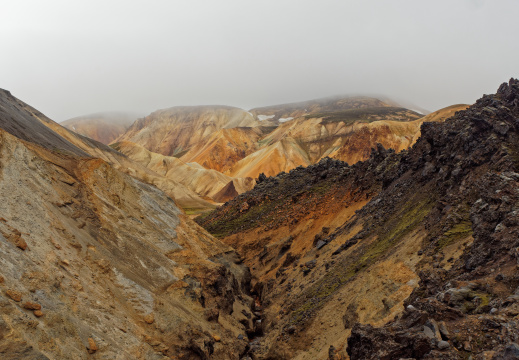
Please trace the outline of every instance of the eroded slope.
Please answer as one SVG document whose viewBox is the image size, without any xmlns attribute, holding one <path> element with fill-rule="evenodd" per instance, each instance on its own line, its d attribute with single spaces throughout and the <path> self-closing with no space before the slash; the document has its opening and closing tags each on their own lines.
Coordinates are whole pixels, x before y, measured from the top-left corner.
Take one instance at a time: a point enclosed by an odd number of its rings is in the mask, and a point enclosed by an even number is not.
<svg viewBox="0 0 519 360">
<path fill-rule="evenodd" d="M 216 170 L 227 174 L 234 164 L 248 155 L 258 150 L 260 138 L 272 129 L 258 126 L 256 127 L 240 127 L 236 128 L 222 129 L 214 133 L 207 139 L 203 139 L 199 144 L 195 144 L 181 159 L 187 162 L 195 162 L 206 168 Z"/>
<path fill-rule="evenodd" d="M 231 198 L 238 194 L 251 189 L 254 185 L 254 179 L 250 178 L 232 178 L 221 173 L 215 170 L 205 168 L 196 163 L 192 163 L 188 164 L 178 158 L 166 156 L 148 151 L 141 146 L 124 140 L 113 145 L 113 148 L 129 157 L 132 160 L 142 165 L 160 175 L 184 185 L 202 197 L 211 199 L 217 202 L 223 198 L 219 194 L 223 188 L 232 182 L 235 193 Z"/>
</svg>

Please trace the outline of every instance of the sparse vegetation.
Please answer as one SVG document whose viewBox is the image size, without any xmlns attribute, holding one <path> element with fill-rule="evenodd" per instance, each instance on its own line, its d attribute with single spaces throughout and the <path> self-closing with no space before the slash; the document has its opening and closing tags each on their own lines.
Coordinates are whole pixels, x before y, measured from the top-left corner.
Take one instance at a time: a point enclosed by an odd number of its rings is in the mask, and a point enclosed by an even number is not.
<svg viewBox="0 0 519 360">
<path fill-rule="evenodd" d="M 459 240 L 464 239 L 472 235 L 472 225 L 470 220 L 462 220 L 462 221 L 453 226 L 451 229 L 445 232 L 438 242 L 438 249 L 440 250 L 451 244 L 455 243 Z"/>
<path fill-rule="evenodd" d="M 511 158 L 516 168 L 519 168 L 519 144 L 512 144 L 508 146 L 507 145 L 506 150 L 508 154 Z"/>
</svg>

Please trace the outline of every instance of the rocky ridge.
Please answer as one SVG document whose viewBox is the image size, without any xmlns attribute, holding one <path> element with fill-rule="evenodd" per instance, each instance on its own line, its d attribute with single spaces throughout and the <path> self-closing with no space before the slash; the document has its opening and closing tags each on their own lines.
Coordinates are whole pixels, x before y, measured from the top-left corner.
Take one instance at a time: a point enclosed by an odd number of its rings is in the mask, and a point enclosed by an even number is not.
<svg viewBox="0 0 519 360">
<path fill-rule="evenodd" d="M 398 153 L 380 146 L 373 150 L 368 160 L 351 165 L 327 159 L 307 168 L 298 168 L 275 177 L 260 176 L 255 189 L 237 197 L 212 213 L 196 221 L 246 255 L 244 262 L 253 269 L 253 284 L 265 306 L 265 337 L 255 350 L 255 357 L 269 359 L 317 359 L 349 357 L 353 359 L 432 358 L 452 359 L 479 358 L 504 359 L 517 351 L 517 268 L 519 161 L 519 81 L 513 79 L 501 86 L 495 95 L 486 95 L 465 111 L 460 111 L 443 123 L 425 122 L 421 128 L 421 136 L 412 148 Z"/>
</svg>

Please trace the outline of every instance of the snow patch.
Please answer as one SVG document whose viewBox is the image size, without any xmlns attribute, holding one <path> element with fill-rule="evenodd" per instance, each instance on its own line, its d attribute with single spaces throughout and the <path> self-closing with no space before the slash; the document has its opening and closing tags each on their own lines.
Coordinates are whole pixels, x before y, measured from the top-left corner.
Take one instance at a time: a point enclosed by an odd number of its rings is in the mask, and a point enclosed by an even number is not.
<svg viewBox="0 0 519 360">
<path fill-rule="evenodd" d="M 423 114 L 420 110 L 412 109 L 410 110 L 413 111 L 419 114 L 424 115 L 426 114 Z"/>
<path fill-rule="evenodd" d="M 274 118 L 276 116 L 274 115 L 257 115 L 259 121 L 262 121 Z"/>
<path fill-rule="evenodd" d="M 280 118 L 278 121 L 282 123 L 285 122 L 289 121 L 294 119 L 294 117 L 289 117 L 285 118 Z"/>
</svg>

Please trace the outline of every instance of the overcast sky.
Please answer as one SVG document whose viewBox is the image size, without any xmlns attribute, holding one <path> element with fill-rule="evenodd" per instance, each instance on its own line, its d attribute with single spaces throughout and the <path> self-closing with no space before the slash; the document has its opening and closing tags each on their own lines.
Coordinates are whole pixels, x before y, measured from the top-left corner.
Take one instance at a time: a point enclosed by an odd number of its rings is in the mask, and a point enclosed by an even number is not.
<svg viewBox="0 0 519 360">
<path fill-rule="evenodd" d="M 338 94 L 381 94 L 413 103 L 429 110 L 435 110 L 455 103 L 472 103 L 484 93 L 493 93 L 501 83 L 519 75 L 519 0 L 444 0 L 428 1 L 406 0 L 312 0 L 199 0 L 81 0 L 0 0 L 0 86 L 57 121 L 98 111 L 123 110 L 145 113 L 177 105 L 222 104 L 247 108 L 310 99 Z"/>
</svg>

